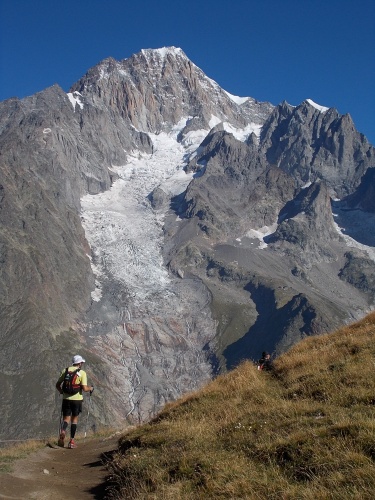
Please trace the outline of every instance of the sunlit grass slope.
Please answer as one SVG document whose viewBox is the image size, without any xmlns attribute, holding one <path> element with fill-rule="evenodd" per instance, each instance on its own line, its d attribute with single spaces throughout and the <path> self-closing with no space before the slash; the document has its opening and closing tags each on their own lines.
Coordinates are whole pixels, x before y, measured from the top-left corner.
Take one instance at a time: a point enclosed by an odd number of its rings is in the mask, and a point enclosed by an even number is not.
<svg viewBox="0 0 375 500">
<path fill-rule="evenodd" d="M 201 390 L 167 406 L 154 420 L 127 433 L 119 441 L 119 451 L 112 464 L 114 487 L 111 493 L 113 498 L 144 499 L 374 499 L 375 493 L 375 312 L 361 321 L 327 335 L 307 338 L 287 353 L 276 360 L 274 373 L 259 372 L 252 363 L 246 362 L 233 371 L 216 379 Z"/>
</svg>

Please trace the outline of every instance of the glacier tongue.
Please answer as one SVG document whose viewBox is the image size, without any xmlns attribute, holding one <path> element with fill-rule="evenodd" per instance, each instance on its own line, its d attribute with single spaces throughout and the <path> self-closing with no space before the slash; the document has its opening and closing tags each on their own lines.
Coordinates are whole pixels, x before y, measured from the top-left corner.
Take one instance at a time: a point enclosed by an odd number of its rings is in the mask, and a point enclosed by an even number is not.
<svg viewBox="0 0 375 500">
<path fill-rule="evenodd" d="M 119 177 L 108 191 L 95 195 L 86 195 L 81 200 L 83 226 L 93 254 L 93 270 L 96 275 L 98 288 L 100 285 L 100 277 L 107 270 L 123 284 L 129 295 L 133 297 L 134 305 L 138 305 L 158 293 L 168 294 L 169 277 L 161 256 L 163 214 L 157 214 L 146 199 L 147 195 L 157 186 L 164 183 L 167 191 L 176 194 L 185 190 L 192 177 L 182 170 L 185 150 L 172 135 L 162 134 L 152 136 L 154 146 L 153 155 L 130 155 L 128 163 L 123 166 L 112 167 Z M 93 300 L 98 300 L 98 289 L 93 294 Z"/>
</svg>

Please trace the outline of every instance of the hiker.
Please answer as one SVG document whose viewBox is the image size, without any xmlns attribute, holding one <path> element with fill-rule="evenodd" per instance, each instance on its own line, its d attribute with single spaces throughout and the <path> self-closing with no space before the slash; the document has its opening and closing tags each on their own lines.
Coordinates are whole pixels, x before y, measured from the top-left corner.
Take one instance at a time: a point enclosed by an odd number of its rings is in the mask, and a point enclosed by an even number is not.
<svg viewBox="0 0 375 500">
<path fill-rule="evenodd" d="M 260 370 L 271 371 L 273 368 L 271 359 L 271 355 L 267 352 L 265 350 L 262 354 L 262 358 L 258 361 L 258 370 Z"/>
<path fill-rule="evenodd" d="M 58 442 L 59 446 L 63 447 L 67 429 L 70 422 L 70 440 L 68 444 L 68 448 L 77 448 L 74 440 L 76 432 L 79 414 L 82 412 L 82 403 L 83 399 L 82 392 L 90 392 L 90 396 L 95 387 L 87 385 L 87 375 L 85 371 L 80 369 L 85 361 L 79 354 L 72 357 L 72 365 L 62 371 L 56 385 L 56 389 L 63 395 L 62 410 L 63 419 Z"/>
</svg>

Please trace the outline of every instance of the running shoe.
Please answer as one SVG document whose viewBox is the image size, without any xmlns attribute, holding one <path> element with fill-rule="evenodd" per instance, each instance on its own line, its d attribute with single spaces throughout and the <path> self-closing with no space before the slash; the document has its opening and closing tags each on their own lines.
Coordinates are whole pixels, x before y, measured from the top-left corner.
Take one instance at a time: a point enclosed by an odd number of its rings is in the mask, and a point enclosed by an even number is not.
<svg viewBox="0 0 375 500">
<path fill-rule="evenodd" d="M 75 440 L 71 439 L 68 444 L 68 448 L 71 449 L 76 448 L 77 446 L 74 441 Z"/>
<path fill-rule="evenodd" d="M 65 434 L 66 434 L 64 430 L 61 430 L 58 441 L 58 446 L 60 447 L 64 447 Z"/>
</svg>

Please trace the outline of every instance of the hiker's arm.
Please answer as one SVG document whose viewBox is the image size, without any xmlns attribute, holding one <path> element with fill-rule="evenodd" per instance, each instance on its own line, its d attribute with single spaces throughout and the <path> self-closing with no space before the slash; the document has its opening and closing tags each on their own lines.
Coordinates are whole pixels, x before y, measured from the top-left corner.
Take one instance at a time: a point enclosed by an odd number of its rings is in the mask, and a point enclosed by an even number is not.
<svg viewBox="0 0 375 500">
<path fill-rule="evenodd" d="M 90 392 L 93 391 L 94 387 L 92 386 L 85 385 L 81 385 L 82 391 L 86 392 Z"/>
<path fill-rule="evenodd" d="M 87 376 L 86 372 L 82 372 L 81 386 L 81 390 L 84 392 L 92 392 L 94 388 L 91 386 L 87 384 Z"/>
<path fill-rule="evenodd" d="M 60 394 L 64 394 L 63 393 L 61 386 L 61 383 L 59 379 L 56 384 L 56 388 Z"/>
</svg>

